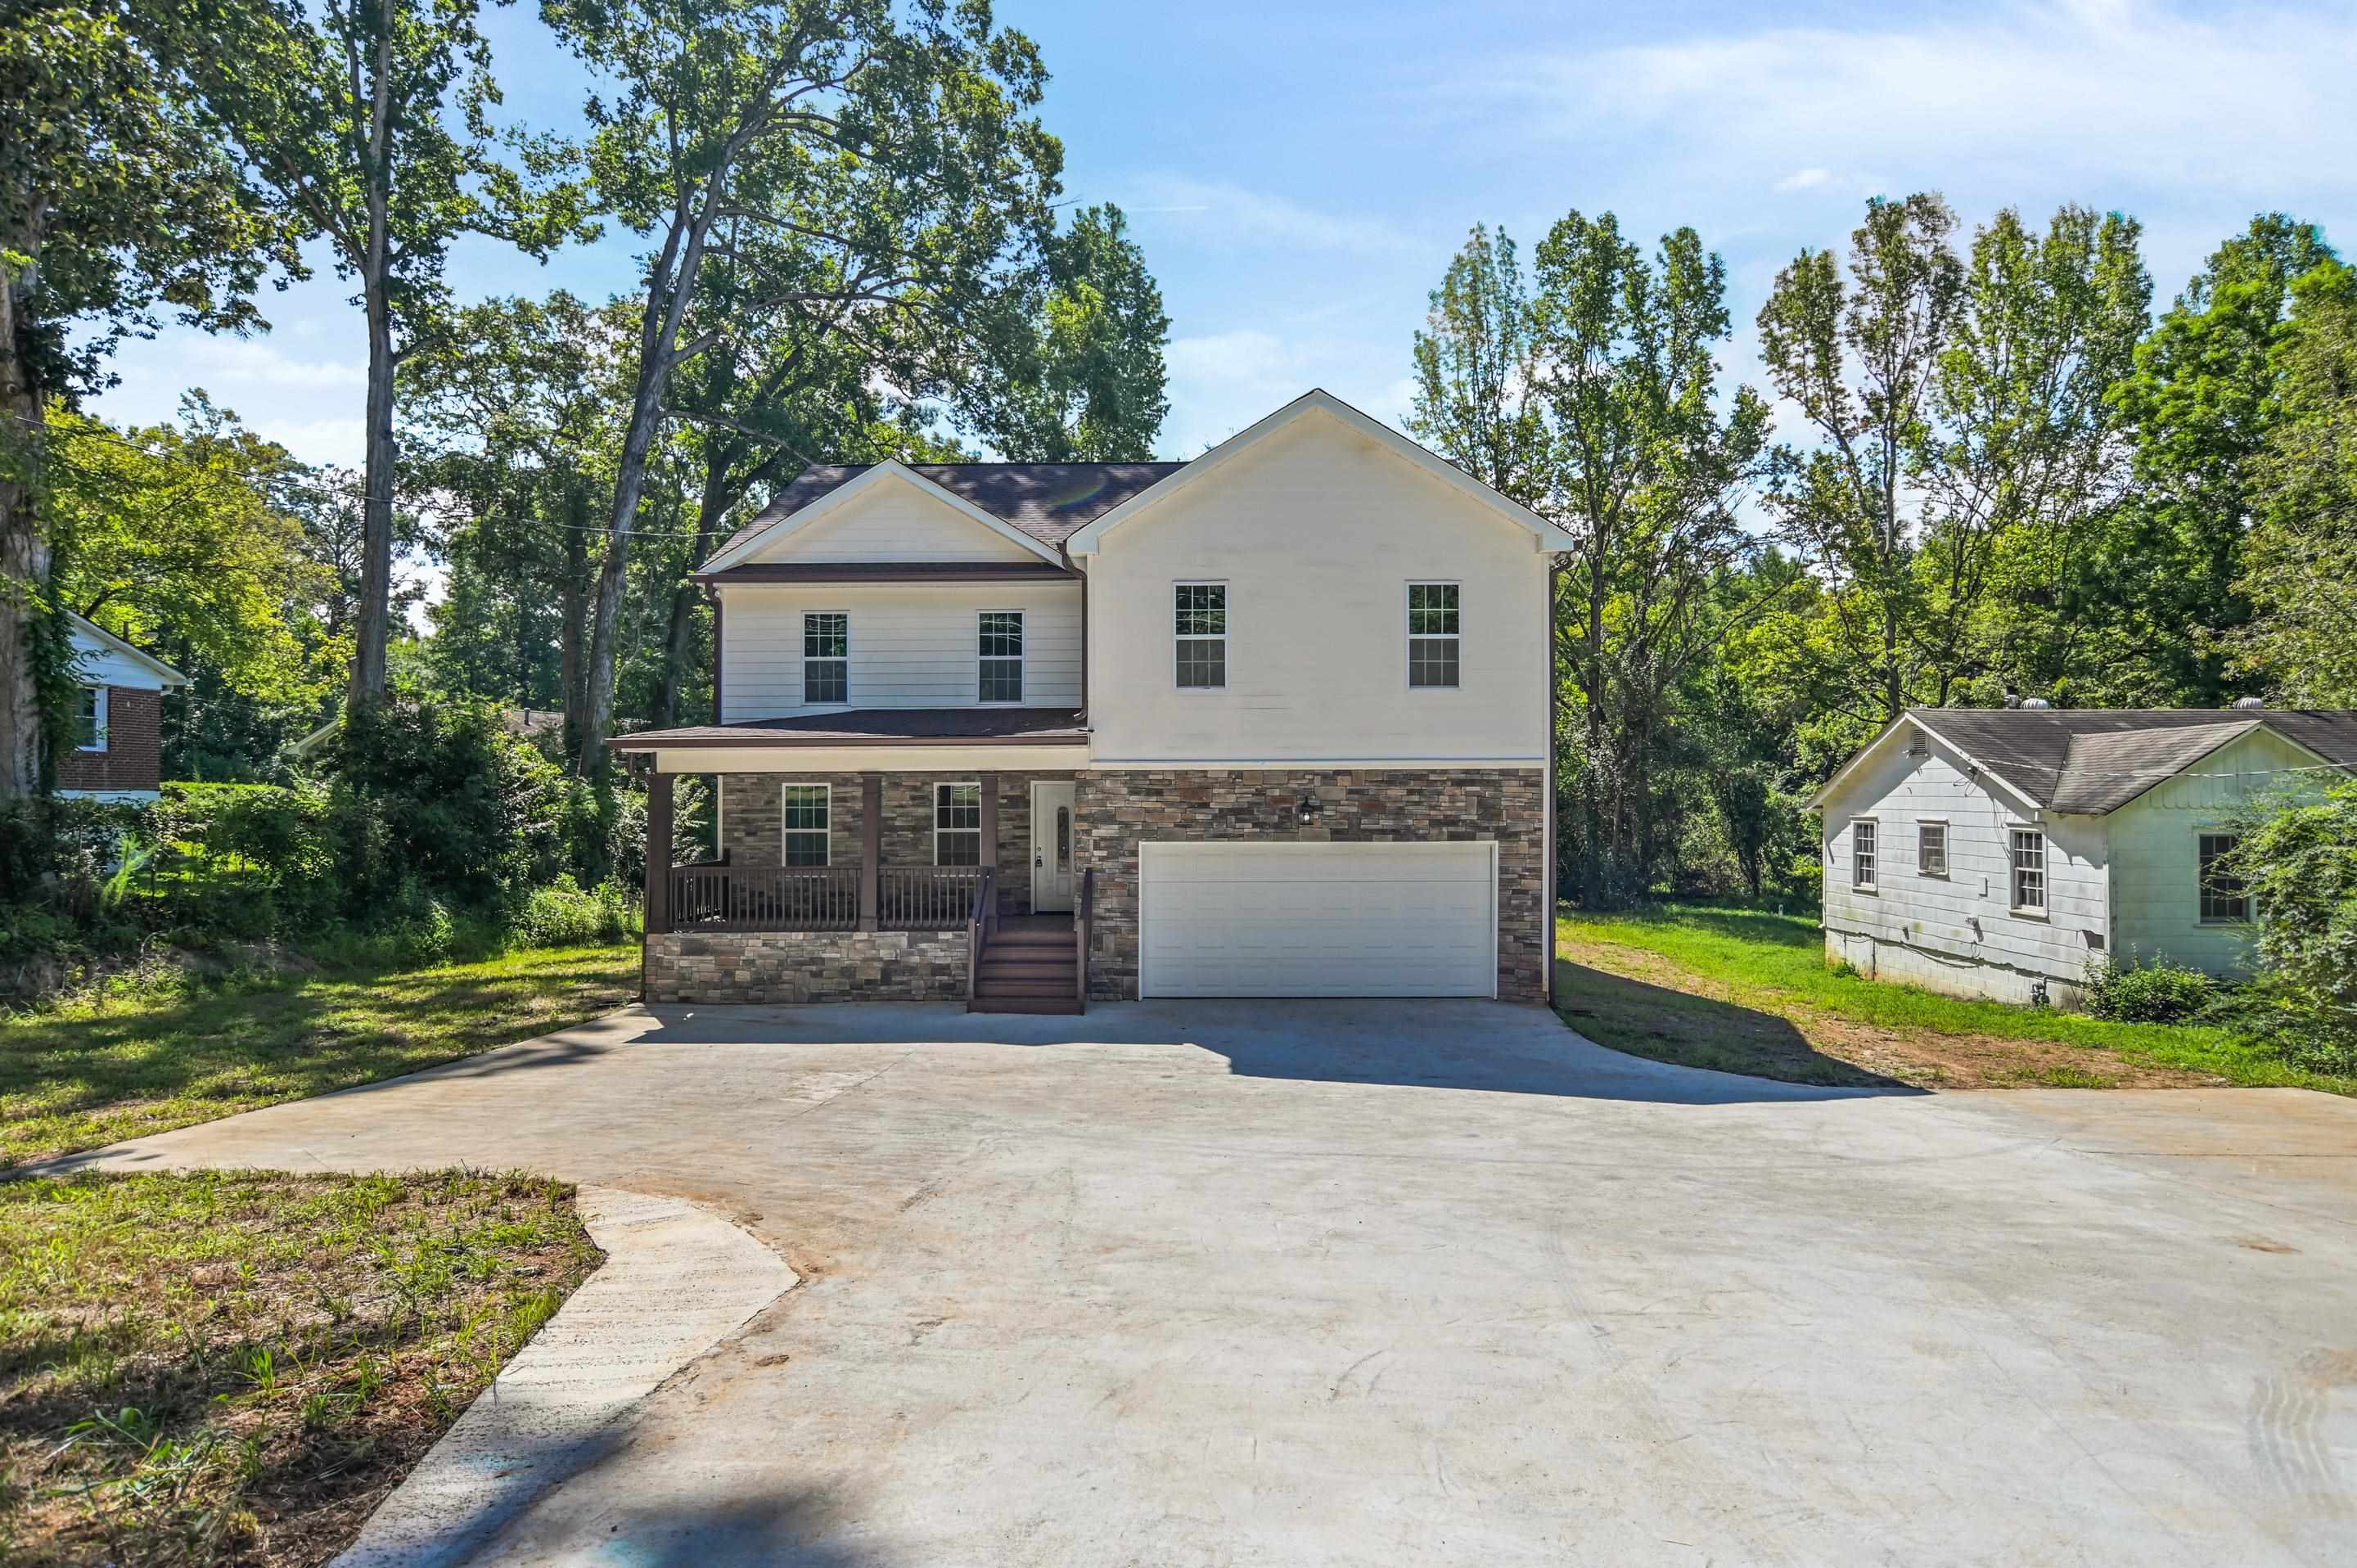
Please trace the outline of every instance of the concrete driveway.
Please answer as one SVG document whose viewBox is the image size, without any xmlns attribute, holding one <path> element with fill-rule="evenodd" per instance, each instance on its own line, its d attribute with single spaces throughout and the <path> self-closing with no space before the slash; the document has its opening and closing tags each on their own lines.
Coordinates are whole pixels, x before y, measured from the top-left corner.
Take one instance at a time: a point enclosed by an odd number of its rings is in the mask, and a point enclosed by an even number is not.
<svg viewBox="0 0 2357 1568">
<path fill-rule="evenodd" d="M 1589 1046 L 1543 1012 L 1489 1004 L 1168 1004 L 1098 1008 L 1082 1019 L 973 1018 L 945 1008 L 641 1010 L 426 1074 L 122 1145 L 98 1162 L 116 1169 L 215 1165 L 366 1170 L 471 1161 L 706 1201 L 778 1248 L 807 1281 L 651 1398 L 626 1435 L 522 1510 L 480 1559 L 508 1563 L 796 1564 L 2227 1563 L 2357 1562 L 2357 1104 L 2298 1091 L 2034 1092 L 1943 1096 L 1822 1092 L 1645 1063 Z"/>
</svg>

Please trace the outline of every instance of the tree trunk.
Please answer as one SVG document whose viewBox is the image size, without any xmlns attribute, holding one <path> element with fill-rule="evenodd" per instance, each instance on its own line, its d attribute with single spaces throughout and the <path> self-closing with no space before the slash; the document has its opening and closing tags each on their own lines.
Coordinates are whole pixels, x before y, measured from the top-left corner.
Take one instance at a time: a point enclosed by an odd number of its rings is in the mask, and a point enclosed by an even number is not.
<svg viewBox="0 0 2357 1568">
<path fill-rule="evenodd" d="M 567 478 L 564 494 L 565 554 L 560 638 L 561 704 L 565 717 L 565 745 L 567 758 L 577 764 L 587 729 L 585 667 L 585 646 L 587 575 L 587 498 L 576 479 Z"/>
<path fill-rule="evenodd" d="M 18 351 L 32 331 L 16 281 L 0 281 L 0 802 L 37 797 L 41 789 L 45 749 L 36 645 L 50 570 L 50 553 L 38 513 L 40 467 L 45 443 L 43 412 L 30 366 Z"/>
<path fill-rule="evenodd" d="M 391 262 L 390 208 L 391 159 L 390 122 L 393 79 L 393 5 L 378 7 L 371 129 L 364 161 L 368 225 L 367 248 L 361 265 L 369 351 L 367 384 L 361 594 L 355 619 L 355 647 L 347 699 L 348 714 L 377 700 L 384 693 L 390 632 L 395 447 L 393 431 L 395 365 L 389 282 Z"/>
<path fill-rule="evenodd" d="M 742 489 L 729 486 L 729 471 L 737 449 L 733 443 L 715 442 L 707 457 L 705 478 L 699 501 L 697 531 L 691 543 L 686 570 L 689 576 L 701 568 L 709 556 L 720 520 Z M 683 580 L 673 587 L 657 726 L 669 728 L 677 722 L 680 690 L 684 682 L 697 589 L 693 583 Z"/>
<path fill-rule="evenodd" d="M 1602 646 L 1604 605 L 1600 569 L 1591 561 L 1589 566 L 1584 630 L 1583 669 L 1586 702 L 1586 740 L 1589 785 L 1584 799 L 1583 890 L 1585 906 L 1592 910 L 1611 908 L 1614 899 L 1607 889 L 1603 846 L 1606 820 L 1605 787 L 1609 729 L 1603 693 L 1604 680 Z"/>
</svg>

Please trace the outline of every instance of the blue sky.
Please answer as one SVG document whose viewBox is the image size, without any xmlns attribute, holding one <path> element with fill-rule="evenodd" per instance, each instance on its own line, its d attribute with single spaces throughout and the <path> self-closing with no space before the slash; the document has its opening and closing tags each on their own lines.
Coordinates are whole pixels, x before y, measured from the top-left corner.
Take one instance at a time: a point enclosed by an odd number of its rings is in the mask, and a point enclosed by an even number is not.
<svg viewBox="0 0 2357 1568">
<path fill-rule="evenodd" d="M 2165 303 L 2213 245 L 2264 208 L 2294 210 L 2352 243 L 2357 181 L 2357 5 L 2177 8 L 2113 0 L 2005 5 L 1385 4 L 1000 0 L 999 19 L 1034 37 L 1053 76 L 1043 115 L 1067 146 L 1067 195 L 1127 209 L 1172 316 L 1171 413 L 1160 441 L 1165 456 L 1189 456 L 1312 385 L 1321 385 L 1395 424 L 1407 413 L 1409 348 L 1429 290 L 1475 220 L 1501 223 L 1528 247 L 1566 209 L 1615 210 L 1636 235 L 1691 223 L 1729 264 L 1738 335 L 1726 354 L 1729 379 L 1758 380 L 1749 325 L 1777 269 L 1803 247 L 1843 244 L 1867 195 L 1941 188 L 1970 224 L 2011 203 L 2038 219 L 2068 199 L 2142 218 L 2158 300 Z M 160 421 L 197 384 L 307 460 L 355 462 L 360 451 L 362 339 L 347 286 L 326 275 L 264 305 L 276 330 L 242 343 L 178 332 L 124 348 L 99 411 L 116 421 Z M 619 234 L 542 266 L 483 242 L 459 249 L 450 276 L 464 296 L 566 286 L 596 296 L 633 287 L 633 237 Z M 549 42 L 528 6 L 493 16 L 500 77 L 518 117 L 560 129 L 576 123 L 580 69 Z"/>
</svg>

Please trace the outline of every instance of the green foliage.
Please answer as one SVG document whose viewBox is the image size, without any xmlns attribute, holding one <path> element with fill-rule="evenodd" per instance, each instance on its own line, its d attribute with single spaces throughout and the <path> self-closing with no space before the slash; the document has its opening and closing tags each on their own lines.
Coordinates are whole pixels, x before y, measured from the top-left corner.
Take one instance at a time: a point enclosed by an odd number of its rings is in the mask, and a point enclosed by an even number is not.
<svg viewBox="0 0 2357 1568">
<path fill-rule="evenodd" d="M 2291 1062 L 2319 1071 L 2357 1074 L 2357 783 L 2341 783 L 2315 803 L 2288 805 L 2247 825 L 2230 867 L 2248 887 L 2259 931 L 2257 976 L 2238 1005 L 2237 1018 Z"/>
<path fill-rule="evenodd" d="M 2205 972 L 2180 965 L 2158 962 L 2120 964 L 2101 961 L 2089 965 L 2084 983 L 2085 1010 L 2096 1018 L 2126 1023 L 2172 1024 L 2192 1021 L 2217 1000 L 2220 988 Z"/>
</svg>

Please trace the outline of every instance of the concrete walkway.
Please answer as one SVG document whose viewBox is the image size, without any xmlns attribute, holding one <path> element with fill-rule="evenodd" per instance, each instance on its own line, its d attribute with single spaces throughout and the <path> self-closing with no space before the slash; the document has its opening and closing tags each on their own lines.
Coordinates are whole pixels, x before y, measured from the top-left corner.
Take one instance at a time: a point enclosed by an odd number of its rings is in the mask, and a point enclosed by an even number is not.
<svg viewBox="0 0 2357 1568">
<path fill-rule="evenodd" d="M 2357 1560 L 2357 1104 L 2298 1091 L 1837 1094 L 1663 1067 L 1592 1047 L 1543 1013 L 1490 1004 L 1252 1004 L 1102 1007 L 1079 1019 L 971 1017 L 946 1008 L 641 1010 L 430 1073 L 145 1140 L 105 1153 L 109 1167 L 509 1165 L 712 1206 L 784 1254 L 806 1282 L 638 1405 L 622 1441 L 515 1510 L 472 1561 L 520 1564 L 994 1564 L 1753 1563 L 2250 1564 Z"/>
</svg>

